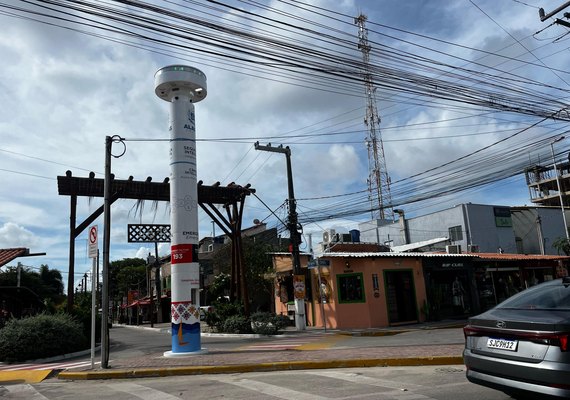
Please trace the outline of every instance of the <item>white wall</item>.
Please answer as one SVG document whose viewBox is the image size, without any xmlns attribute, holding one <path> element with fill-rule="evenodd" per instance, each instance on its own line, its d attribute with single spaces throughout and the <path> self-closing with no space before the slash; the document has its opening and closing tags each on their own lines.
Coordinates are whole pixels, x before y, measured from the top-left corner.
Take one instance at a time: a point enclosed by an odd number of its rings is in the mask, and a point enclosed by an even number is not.
<svg viewBox="0 0 570 400">
<path fill-rule="evenodd" d="M 523 252 L 527 254 L 540 254 L 540 249 L 536 225 L 536 216 L 540 215 L 543 235 L 545 243 L 545 254 L 558 254 L 551 244 L 559 237 L 565 237 L 563 220 L 559 209 L 555 209 L 536 207 L 511 207 L 511 218 L 512 226 L 500 226 L 495 215 L 495 207 L 506 208 L 510 207 L 474 204 L 469 203 L 456 206 L 448 209 L 407 220 L 409 234 L 411 243 L 442 237 L 449 237 L 449 227 L 461 226 L 462 239 L 451 243 L 461 246 L 462 251 L 467 251 L 470 244 L 479 246 L 479 252 L 498 252 L 499 247 L 506 253 L 517 253 L 516 237 L 522 238 Z M 377 243 L 386 243 L 391 240 L 394 247 L 405 243 L 404 234 L 398 221 L 370 221 L 359 224 L 362 242 Z"/>
</svg>

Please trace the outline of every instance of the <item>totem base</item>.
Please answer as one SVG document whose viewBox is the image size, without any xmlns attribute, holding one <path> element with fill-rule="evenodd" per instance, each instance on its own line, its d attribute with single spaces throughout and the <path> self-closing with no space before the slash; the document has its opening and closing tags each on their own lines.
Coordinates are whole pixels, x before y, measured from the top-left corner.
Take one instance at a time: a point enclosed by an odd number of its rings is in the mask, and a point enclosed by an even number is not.
<svg viewBox="0 0 570 400">
<path fill-rule="evenodd" d="M 208 352 L 207 348 L 202 348 L 201 350 L 189 352 L 179 352 L 167 351 L 163 353 L 163 356 L 169 358 L 177 358 L 188 357 L 198 355 L 207 354 Z"/>
</svg>

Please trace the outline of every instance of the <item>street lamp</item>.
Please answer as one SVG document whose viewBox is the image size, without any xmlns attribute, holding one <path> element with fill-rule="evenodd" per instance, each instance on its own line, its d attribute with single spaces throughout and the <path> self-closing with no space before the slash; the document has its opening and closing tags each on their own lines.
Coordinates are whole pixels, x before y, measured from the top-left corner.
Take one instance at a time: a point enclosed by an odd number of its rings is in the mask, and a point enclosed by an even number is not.
<svg viewBox="0 0 570 400">
<path fill-rule="evenodd" d="M 567 240 L 570 241 L 570 236 L 569 236 L 564 207 L 563 199 L 560 182 L 554 153 L 553 144 L 558 142 L 564 139 L 566 137 L 562 136 L 550 142 L 550 144 L 553 162 L 554 172 L 556 177 L 557 187 L 559 195 L 560 203 L 563 219 L 564 224 L 564 228 Z"/>
</svg>

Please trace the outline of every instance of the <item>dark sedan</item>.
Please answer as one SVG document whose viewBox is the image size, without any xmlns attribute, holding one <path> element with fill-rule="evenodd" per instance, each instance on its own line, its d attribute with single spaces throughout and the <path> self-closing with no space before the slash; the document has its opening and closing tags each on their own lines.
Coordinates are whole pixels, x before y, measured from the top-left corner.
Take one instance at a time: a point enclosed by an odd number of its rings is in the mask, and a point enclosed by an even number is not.
<svg viewBox="0 0 570 400">
<path fill-rule="evenodd" d="M 546 395 L 563 398 L 570 398 L 570 349 L 568 341 L 570 334 L 570 277 L 543 283 L 520 292 L 488 311 L 475 317 L 470 318 L 464 330 L 466 341 L 464 355 L 468 381 L 503 391 L 515 398 L 539 398 Z"/>
</svg>

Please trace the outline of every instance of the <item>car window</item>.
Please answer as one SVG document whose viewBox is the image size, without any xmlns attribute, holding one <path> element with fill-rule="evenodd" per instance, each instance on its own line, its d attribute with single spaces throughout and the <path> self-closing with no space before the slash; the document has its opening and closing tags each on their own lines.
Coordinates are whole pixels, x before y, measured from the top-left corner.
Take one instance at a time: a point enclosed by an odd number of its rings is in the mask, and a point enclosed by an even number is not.
<svg viewBox="0 0 570 400">
<path fill-rule="evenodd" d="M 556 284 L 539 285 L 526 290 L 508 299 L 496 307 L 500 308 L 531 309 L 553 309 L 570 310 L 570 286 L 565 286 L 560 283 Z"/>
</svg>

